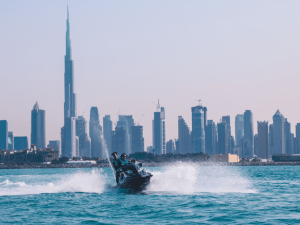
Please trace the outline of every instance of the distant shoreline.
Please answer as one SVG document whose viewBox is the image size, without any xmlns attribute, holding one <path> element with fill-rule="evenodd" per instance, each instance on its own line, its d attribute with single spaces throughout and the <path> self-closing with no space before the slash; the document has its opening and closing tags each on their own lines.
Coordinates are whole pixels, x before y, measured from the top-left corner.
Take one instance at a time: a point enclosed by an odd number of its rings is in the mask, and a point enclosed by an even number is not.
<svg viewBox="0 0 300 225">
<path fill-rule="evenodd" d="M 181 164 L 185 165 L 187 164 L 203 166 L 299 166 L 300 162 L 246 162 L 236 163 L 214 162 L 169 162 L 157 163 L 151 162 L 153 163 L 143 163 L 143 167 L 166 167 L 168 166 Z M 43 169 L 50 168 L 48 169 L 55 168 L 100 168 L 109 167 L 109 163 L 91 164 L 51 164 L 33 163 L 29 163 L 15 164 L 12 163 L 8 164 L 2 164 L 0 165 L 0 169 Z"/>
</svg>

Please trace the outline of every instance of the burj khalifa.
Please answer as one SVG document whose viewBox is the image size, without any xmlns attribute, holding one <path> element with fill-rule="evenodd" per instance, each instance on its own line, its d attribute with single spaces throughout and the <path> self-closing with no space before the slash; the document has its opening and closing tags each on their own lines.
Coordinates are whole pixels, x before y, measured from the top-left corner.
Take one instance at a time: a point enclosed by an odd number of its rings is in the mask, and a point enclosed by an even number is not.
<svg viewBox="0 0 300 225">
<path fill-rule="evenodd" d="M 76 95 L 74 92 L 74 81 L 73 66 L 73 62 L 71 56 L 71 48 L 70 31 L 69 16 L 69 12 L 67 8 L 67 20 L 66 24 L 67 28 L 66 33 L 66 49 L 65 62 L 64 85 L 65 90 L 64 113 L 64 125 L 61 129 L 61 142 L 62 140 L 61 147 L 61 157 L 67 157 L 71 158 L 76 156 L 76 119 L 77 115 L 76 110 Z"/>
</svg>

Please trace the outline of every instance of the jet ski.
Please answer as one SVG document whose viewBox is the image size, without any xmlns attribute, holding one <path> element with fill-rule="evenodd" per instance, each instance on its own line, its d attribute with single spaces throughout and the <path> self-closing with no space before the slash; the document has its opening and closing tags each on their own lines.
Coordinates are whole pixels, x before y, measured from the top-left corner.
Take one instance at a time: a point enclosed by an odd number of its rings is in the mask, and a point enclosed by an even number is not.
<svg viewBox="0 0 300 225">
<path fill-rule="evenodd" d="M 121 167 L 122 170 L 120 178 L 121 178 L 119 183 L 114 187 L 119 188 L 126 189 L 130 189 L 134 191 L 141 191 L 145 189 L 150 183 L 150 180 L 153 175 L 149 172 L 146 172 L 142 167 L 142 163 L 139 163 L 134 160 L 129 163 L 128 163 Z"/>
</svg>

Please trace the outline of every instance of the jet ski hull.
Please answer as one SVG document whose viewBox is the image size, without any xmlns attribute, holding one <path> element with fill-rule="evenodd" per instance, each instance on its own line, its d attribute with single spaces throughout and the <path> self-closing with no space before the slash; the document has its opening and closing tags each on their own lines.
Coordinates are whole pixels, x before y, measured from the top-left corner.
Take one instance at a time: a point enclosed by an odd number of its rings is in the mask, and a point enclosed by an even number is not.
<svg viewBox="0 0 300 225">
<path fill-rule="evenodd" d="M 127 177 L 120 181 L 120 183 L 115 187 L 118 188 L 131 189 L 135 191 L 141 191 L 145 189 L 150 183 L 150 178 L 151 180 L 152 175 L 146 175 L 148 176 L 140 177 Z"/>
</svg>

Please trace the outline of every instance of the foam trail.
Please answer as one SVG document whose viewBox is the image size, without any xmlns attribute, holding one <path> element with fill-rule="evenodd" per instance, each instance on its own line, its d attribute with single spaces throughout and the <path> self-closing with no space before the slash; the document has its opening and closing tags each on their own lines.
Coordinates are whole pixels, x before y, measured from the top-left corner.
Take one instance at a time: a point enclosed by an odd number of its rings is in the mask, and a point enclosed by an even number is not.
<svg viewBox="0 0 300 225">
<path fill-rule="evenodd" d="M 24 182 L 13 182 L 8 179 L 0 183 L 0 196 L 7 195 L 22 195 L 33 194 L 50 193 L 73 192 L 101 193 L 105 190 L 106 184 L 105 177 L 101 170 L 95 169 L 89 172 L 77 172 L 73 174 L 69 175 L 60 176 L 54 175 L 53 180 L 59 179 L 58 181 L 52 182 L 43 183 L 39 182 L 38 184 L 32 184 Z M 31 176 L 33 177 L 29 179 L 34 179 L 35 176 Z"/>
<path fill-rule="evenodd" d="M 202 166 L 191 164 L 181 163 L 167 167 L 162 171 L 158 172 L 152 172 L 153 177 L 147 191 L 160 192 L 173 192 L 185 194 L 191 194 L 200 192 L 221 193 L 231 192 L 240 193 L 254 193 L 257 191 L 252 188 L 252 184 L 237 168 L 222 166 Z"/>
</svg>

